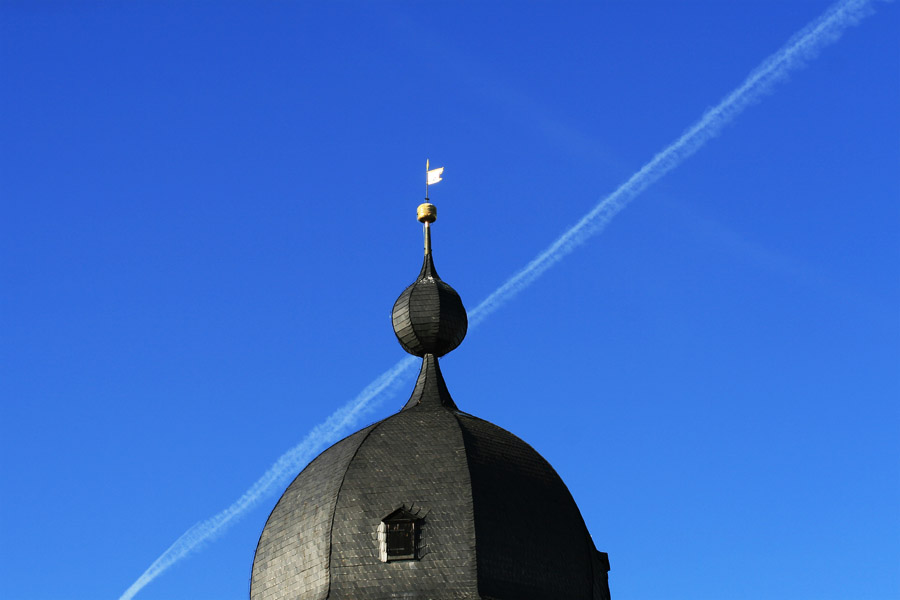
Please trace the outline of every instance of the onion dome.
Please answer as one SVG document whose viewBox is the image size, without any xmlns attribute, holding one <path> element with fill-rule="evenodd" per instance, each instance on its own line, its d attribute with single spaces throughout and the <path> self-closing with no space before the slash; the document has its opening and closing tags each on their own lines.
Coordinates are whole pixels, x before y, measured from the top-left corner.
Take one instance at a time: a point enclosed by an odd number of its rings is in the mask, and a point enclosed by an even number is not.
<svg viewBox="0 0 900 600">
<path fill-rule="evenodd" d="M 422 367 L 409 400 L 400 411 L 341 440 L 314 459 L 289 486 L 270 515 L 259 540 L 252 567 L 250 600 L 609 600 L 607 554 L 597 551 L 577 506 L 561 478 L 537 451 L 508 431 L 460 410 L 449 393 L 437 357 L 457 347 L 465 333 L 465 313 L 458 295 L 436 277 L 430 257 L 430 240 L 426 227 L 426 261 L 419 279 L 403 293 L 394 310 L 395 331 L 406 351 L 422 356 Z"/>
<path fill-rule="evenodd" d="M 436 217 L 436 210 L 432 204 L 426 203 L 419 207 L 419 220 L 423 222 L 425 235 L 425 255 L 422 268 L 415 282 L 406 288 L 395 303 L 392 312 L 392 321 L 395 334 L 402 347 L 409 353 L 421 357 L 429 353 L 439 357 L 455 349 L 464 339 L 467 329 L 467 314 L 459 295 L 451 286 L 440 279 L 434 266 L 431 249 L 431 225 Z"/>
</svg>

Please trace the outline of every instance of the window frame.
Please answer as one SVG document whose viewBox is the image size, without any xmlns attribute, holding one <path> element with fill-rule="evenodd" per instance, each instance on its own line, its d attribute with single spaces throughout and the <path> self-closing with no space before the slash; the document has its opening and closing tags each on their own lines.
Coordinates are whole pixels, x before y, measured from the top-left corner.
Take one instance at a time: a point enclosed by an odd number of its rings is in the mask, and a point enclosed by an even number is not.
<svg viewBox="0 0 900 600">
<path fill-rule="evenodd" d="M 379 553 L 382 562 L 391 562 L 417 560 L 420 558 L 422 519 L 403 508 L 394 511 L 382 519 L 378 527 Z M 398 537 L 404 540 L 404 544 L 391 543 L 391 537 L 396 542 Z"/>
</svg>

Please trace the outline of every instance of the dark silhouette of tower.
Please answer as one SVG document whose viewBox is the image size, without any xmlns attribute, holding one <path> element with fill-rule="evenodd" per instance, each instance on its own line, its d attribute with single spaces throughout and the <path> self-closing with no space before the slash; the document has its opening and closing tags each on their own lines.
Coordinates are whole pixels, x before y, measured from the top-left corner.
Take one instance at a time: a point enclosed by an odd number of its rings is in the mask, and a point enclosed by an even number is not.
<svg viewBox="0 0 900 600">
<path fill-rule="evenodd" d="M 513 434 L 458 409 L 441 374 L 438 359 L 461 344 L 467 331 L 467 316 L 459 294 L 436 273 L 431 248 L 431 225 L 437 216 L 435 206 L 427 202 L 417 210 L 425 232 L 425 260 L 417 279 L 398 297 L 392 312 L 393 328 L 403 349 L 422 358 L 421 370 L 410 399 L 398 413 L 348 436 L 315 458 L 288 487 L 265 524 L 253 561 L 250 600 L 379 600 L 396 599 L 573 600 L 609 600 L 607 555 L 596 549 L 573 498 L 556 472 L 536 451 Z"/>
</svg>

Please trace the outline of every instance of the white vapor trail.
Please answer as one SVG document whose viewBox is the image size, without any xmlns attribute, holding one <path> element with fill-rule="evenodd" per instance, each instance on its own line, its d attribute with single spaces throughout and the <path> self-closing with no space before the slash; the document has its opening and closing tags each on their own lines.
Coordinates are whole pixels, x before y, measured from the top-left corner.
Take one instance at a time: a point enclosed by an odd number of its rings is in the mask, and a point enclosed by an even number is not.
<svg viewBox="0 0 900 600">
<path fill-rule="evenodd" d="M 607 196 L 550 245 L 487 297 L 469 313 L 470 324 L 476 325 L 533 282 L 555 264 L 600 231 L 639 194 L 698 150 L 747 107 L 772 88 L 774 84 L 815 56 L 825 46 L 837 40 L 845 29 L 857 23 L 871 12 L 869 0 L 849 0 L 834 4 L 822 15 L 797 33 L 778 51 L 769 57 L 746 78 L 743 83 L 707 112 L 677 139 L 661 151 L 613 192 Z"/>
<path fill-rule="evenodd" d="M 399 361 L 372 382 L 350 402 L 341 407 L 323 422 L 312 429 L 301 442 L 286 452 L 238 499 L 225 509 L 212 517 L 195 524 L 183 534 L 120 596 L 120 600 L 129 600 L 164 571 L 221 533 L 274 490 L 285 488 L 288 479 L 294 475 L 313 458 L 323 446 L 340 438 L 353 425 L 369 406 L 370 402 L 392 386 L 401 375 L 411 370 L 417 360 L 410 356 Z"/>
<path fill-rule="evenodd" d="M 749 74 L 743 83 L 707 112 L 677 139 L 654 157 L 616 190 L 604 198 L 572 227 L 469 312 L 470 327 L 475 327 L 572 251 L 598 233 L 639 194 L 698 150 L 728 123 L 790 72 L 800 67 L 827 45 L 837 40 L 844 30 L 857 23 L 871 12 L 872 0 L 844 0 L 833 5 L 823 14 L 797 33 L 780 49 Z M 188 528 L 118 599 L 129 600 L 164 571 L 221 533 L 268 495 L 285 487 L 287 481 L 315 456 L 322 447 L 339 439 L 370 406 L 373 400 L 397 384 L 400 377 L 411 371 L 417 359 L 408 356 L 384 372 L 351 401 L 340 408 L 324 422 L 318 425 L 298 444 L 283 455 L 239 498 L 223 511 Z"/>
</svg>

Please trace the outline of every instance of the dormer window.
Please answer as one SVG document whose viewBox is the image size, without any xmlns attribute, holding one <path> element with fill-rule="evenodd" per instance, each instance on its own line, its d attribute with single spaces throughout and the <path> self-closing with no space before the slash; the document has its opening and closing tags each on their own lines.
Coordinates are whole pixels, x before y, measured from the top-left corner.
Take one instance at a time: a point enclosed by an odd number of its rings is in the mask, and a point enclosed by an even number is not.
<svg viewBox="0 0 900 600">
<path fill-rule="evenodd" d="M 422 519 L 404 509 L 400 508 L 383 518 L 379 526 L 378 537 L 380 545 L 381 560 L 385 562 L 403 560 L 415 560 L 419 558 L 418 553 Z"/>
</svg>

